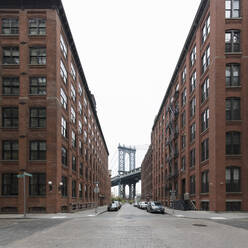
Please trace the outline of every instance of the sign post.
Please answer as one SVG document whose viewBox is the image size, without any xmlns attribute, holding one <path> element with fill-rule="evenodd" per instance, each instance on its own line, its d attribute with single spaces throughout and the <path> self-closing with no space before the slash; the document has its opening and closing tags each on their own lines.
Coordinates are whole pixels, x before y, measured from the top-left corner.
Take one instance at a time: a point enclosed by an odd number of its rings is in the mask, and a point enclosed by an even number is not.
<svg viewBox="0 0 248 248">
<path fill-rule="evenodd" d="M 23 174 L 21 174 L 17 175 L 17 178 L 23 178 L 23 182 L 24 188 L 23 192 L 24 202 L 24 218 L 26 218 L 26 186 L 25 188 L 26 184 L 26 179 L 25 181 L 26 176 L 31 177 L 32 177 L 32 174 L 28 173 L 27 174 L 24 170 Z"/>
</svg>

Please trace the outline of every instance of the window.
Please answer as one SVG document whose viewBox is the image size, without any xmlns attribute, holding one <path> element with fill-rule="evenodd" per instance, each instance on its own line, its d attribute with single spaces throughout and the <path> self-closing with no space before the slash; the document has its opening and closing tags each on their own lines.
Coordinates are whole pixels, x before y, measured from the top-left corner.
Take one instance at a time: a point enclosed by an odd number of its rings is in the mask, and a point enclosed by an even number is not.
<svg viewBox="0 0 248 248">
<path fill-rule="evenodd" d="M 37 18 L 31 18 L 33 19 L 29 19 L 29 35 L 45 35 L 46 33 L 46 21 L 45 19 Z"/>
<path fill-rule="evenodd" d="M 5 95 L 15 95 L 15 96 L 19 95 L 19 78 L 17 77 L 5 77 L 3 78 L 2 79 L 2 94 Z"/>
<path fill-rule="evenodd" d="M 79 119 L 78 126 L 78 133 L 81 134 L 82 134 L 82 123 Z"/>
<path fill-rule="evenodd" d="M 225 34 L 225 52 L 239 52 L 241 51 L 240 42 L 240 31 L 238 30 L 227 30 Z"/>
<path fill-rule="evenodd" d="M 182 143 L 181 144 L 183 150 L 186 146 L 186 135 L 182 135 L 181 138 Z"/>
<path fill-rule="evenodd" d="M 82 88 L 80 81 L 78 84 L 78 91 L 80 96 L 82 96 L 83 91 Z"/>
<path fill-rule="evenodd" d="M 2 195 L 18 195 L 18 181 L 17 174 L 15 173 L 5 173 L 7 174 L 2 174 Z"/>
<path fill-rule="evenodd" d="M 46 126 L 46 108 L 31 108 L 30 111 L 30 128 L 45 128 Z"/>
<path fill-rule="evenodd" d="M 202 30 L 202 43 L 204 43 L 206 41 L 207 37 L 210 32 L 210 15 L 209 15 L 204 23 Z"/>
<path fill-rule="evenodd" d="M 74 124 L 76 121 L 76 114 L 74 109 L 73 108 L 72 106 L 71 108 L 71 120 Z"/>
<path fill-rule="evenodd" d="M 75 102 L 76 98 L 76 94 L 74 86 L 71 84 L 71 97 L 74 102 Z"/>
<path fill-rule="evenodd" d="M 67 123 L 64 117 L 61 117 L 61 133 L 63 137 L 67 138 L 68 131 L 67 130 Z"/>
<path fill-rule="evenodd" d="M 229 155 L 237 155 L 241 153 L 240 135 L 240 132 L 232 131 L 226 133 L 226 154 Z"/>
<path fill-rule="evenodd" d="M 202 171 L 201 178 L 201 193 L 208 193 L 209 191 L 209 184 L 208 175 L 208 171 L 204 171 L 203 173 Z"/>
<path fill-rule="evenodd" d="M 83 194 L 82 189 L 83 185 L 82 187 L 82 183 L 80 183 L 79 186 L 79 197 L 82 198 Z"/>
<path fill-rule="evenodd" d="M 190 142 L 193 142 L 195 139 L 196 128 L 196 124 L 194 122 L 190 127 Z"/>
<path fill-rule="evenodd" d="M 46 77 L 34 77 L 30 78 L 30 94 L 33 95 L 46 95 Z"/>
<path fill-rule="evenodd" d="M 72 197 L 75 198 L 76 198 L 76 181 L 74 180 L 72 180 Z"/>
<path fill-rule="evenodd" d="M 30 47 L 30 64 L 33 65 L 45 65 L 46 63 L 46 48 L 44 47 Z"/>
<path fill-rule="evenodd" d="M 73 80 L 76 80 L 76 72 L 73 64 L 71 62 L 71 73 Z"/>
<path fill-rule="evenodd" d="M 2 108 L 2 127 L 5 128 L 18 128 L 18 108 L 14 107 L 8 107 L 6 108 Z"/>
<path fill-rule="evenodd" d="M 208 127 L 209 113 L 209 109 L 207 109 L 209 108 L 205 109 L 201 115 L 201 132 L 205 131 Z"/>
<path fill-rule="evenodd" d="M 193 92 L 196 86 L 196 72 L 195 70 L 191 76 L 190 81 L 190 92 Z"/>
<path fill-rule="evenodd" d="M 80 166 L 79 171 L 80 175 L 83 175 L 83 163 L 80 163 Z"/>
<path fill-rule="evenodd" d="M 186 102 L 187 91 L 186 88 L 185 88 L 182 93 L 181 98 L 182 96 L 181 101 L 181 105 L 184 106 L 185 106 Z"/>
<path fill-rule="evenodd" d="M 67 157 L 68 159 L 67 153 L 67 149 L 66 148 L 62 146 L 61 151 L 61 159 L 62 165 L 67 166 L 67 160 L 68 162 Z"/>
<path fill-rule="evenodd" d="M 83 155 L 83 147 L 82 142 L 83 141 L 79 140 L 79 154 L 82 155 Z"/>
<path fill-rule="evenodd" d="M 73 154 L 72 156 L 72 170 L 75 171 L 76 171 L 76 158 Z"/>
<path fill-rule="evenodd" d="M 191 118 L 194 117 L 196 110 L 196 99 L 194 96 L 190 102 L 190 116 Z"/>
<path fill-rule="evenodd" d="M 72 140 L 72 147 L 74 147 L 75 149 L 76 145 L 76 135 L 74 131 L 72 129 L 72 138 L 71 136 Z"/>
<path fill-rule="evenodd" d="M 190 194 L 195 194 L 195 176 L 193 175 L 194 176 L 190 176 Z"/>
<path fill-rule="evenodd" d="M 227 201 L 226 204 L 226 211 L 241 211 L 241 201 Z"/>
<path fill-rule="evenodd" d="M 241 192 L 240 172 L 240 168 L 238 167 L 231 166 L 226 168 L 226 192 Z"/>
<path fill-rule="evenodd" d="M 19 62 L 19 47 L 3 47 L 3 65 L 15 65 L 19 64 L 20 60 Z"/>
<path fill-rule="evenodd" d="M 226 67 L 226 87 L 231 87 L 240 86 L 240 64 L 227 64 Z"/>
<path fill-rule="evenodd" d="M 61 59 L 60 64 L 60 74 L 65 84 L 67 83 L 67 71 L 65 67 L 63 62 L 62 61 Z"/>
<path fill-rule="evenodd" d="M 87 143 L 87 133 L 84 129 L 84 133 L 83 140 L 84 138 L 84 143 Z"/>
<path fill-rule="evenodd" d="M 46 160 L 46 142 L 44 141 L 31 141 L 30 144 L 30 160 Z"/>
<path fill-rule="evenodd" d="M 46 195 L 46 174 L 44 173 L 32 173 L 32 177 L 29 177 L 29 195 L 32 196 L 42 196 Z"/>
<path fill-rule="evenodd" d="M 185 66 L 182 73 L 182 85 L 186 80 L 186 75 L 187 71 L 186 66 Z"/>
<path fill-rule="evenodd" d="M 209 201 L 201 201 L 201 210 L 205 211 L 209 211 Z"/>
<path fill-rule="evenodd" d="M 78 109 L 80 116 L 82 113 L 82 105 L 80 101 L 78 103 Z"/>
<path fill-rule="evenodd" d="M 185 171 L 186 165 L 186 159 L 184 155 L 181 160 L 181 171 Z"/>
<path fill-rule="evenodd" d="M 195 45 L 192 50 L 190 56 L 190 66 L 192 67 L 194 64 L 196 60 L 196 45 Z"/>
<path fill-rule="evenodd" d="M 202 73 L 204 73 L 207 69 L 208 65 L 209 67 L 210 61 L 210 47 L 208 44 L 208 46 L 204 52 L 202 58 Z"/>
<path fill-rule="evenodd" d="M 62 175 L 61 183 L 62 181 L 61 194 L 63 197 L 67 197 L 68 195 L 68 185 L 67 181 L 68 183 L 67 177 L 63 176 Z"/>
<path fill-rule="evenodd" d="M 225 0 L 225 18 L 229 19 L 230 18 L 239 18 L 240 16 L 240 0 Z"/>
<path fill-rule="evenodd" d="M 241 112 L 240 109 L 240 98 L 227 98 L 226 101 L 226 120 L 239 120 L 241 119 L 240 112 Z"/>
<path fill-rule="evenodd" d="M 18 160 L 18 149 L 19 151 L 18 145 L 18 141 L 16 140 L 9 140 L 7 141 L 3 141 L 2 144 L 2 159 L 5 160 Z"/>
<path fill-rule="evenodd" d="M 64 40 L 62 35 L 60 35 L 60 47 L 63 54 L 66 59 L 67 57 L 67 47 Z"/>
<path fill-rule="evenodd" d="M 66 108 L 67 110 L 67 97 L 63 89 L 61 87 L 60 94 L 60 99 L 61 103 L 65 110 Z"/>
<path fill-rule="evenodd" d="M 19 22 L 18 18 L 3 18 L 2 21 L 2 34 L 8 35 L 13 34 L 11 35 L 15 34 L 14 35 L 19 33 Z"/>
<path fill-rule="evenodd" d="M 182 128 L 184 128 L 186 123 L 186 112 L 184 111 L 181 116 L 181 124 Z"/>
<path fill-rule="evenodd" d="M 190 166 L 191 168 L 195 166 L 195 148 L 193 148 L 190 152 Z"/>
<path fill-rule="evenodd" d="M 201 161 L 204 161 L 209 159 L 209 142 L 208 138 L 204 140 L 201 144 Z"/>
<path fill-rule="evenodd" d="M 204 81 L 204 82 L 201 87 L 201 103 L 202 103 L 208 98 L 209 92 L 209 78 L 207 77 Z"/>
</svg>

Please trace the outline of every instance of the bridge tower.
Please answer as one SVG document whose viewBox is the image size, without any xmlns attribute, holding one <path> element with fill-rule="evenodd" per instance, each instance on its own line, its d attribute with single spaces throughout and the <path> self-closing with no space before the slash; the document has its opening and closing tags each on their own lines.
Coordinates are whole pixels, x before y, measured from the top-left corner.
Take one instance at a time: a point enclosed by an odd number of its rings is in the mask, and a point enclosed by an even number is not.
<svg viewBox="0 0 248 248">
<path fill-rule="evenodd" d="M 119 156 L 118 175 L 120 176 L 126 173 L 135 169 L 135 159 L 136 149 L 134 148 L 122 146 L 118 145 Z M 129 187 L 129 198 L 134 200 L 136 188 L 136 183 L 132 183 L 128 185 Z M 125 198 L 125 187 L 126 185 L 119 182 L 119 196 Z M 130 156 L 129 157 L 129 170 L 127 170 L 126 165 L 126 155 Z"/>
</svg>

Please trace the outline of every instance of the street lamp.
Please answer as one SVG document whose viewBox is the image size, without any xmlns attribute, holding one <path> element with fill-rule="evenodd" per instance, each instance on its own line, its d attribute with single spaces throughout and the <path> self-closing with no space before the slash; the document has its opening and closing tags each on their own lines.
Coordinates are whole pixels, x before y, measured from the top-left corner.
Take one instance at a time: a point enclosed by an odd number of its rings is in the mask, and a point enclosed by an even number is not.
<svg viewBox="0 0 248 248">
<path fill-rule="evenodd" d="M 63 186 L 63 182 L 60 182 L 59 185 L 58 190 L 61 191 Z"/>
<path fill-rule="evenodd" d="M 94 182 L 95 185 L 94 192 L 95 193 L 97 194 L 96 204 L 95 213 L 97 213 L 98 201 L 99 187 L 99 182 Z"/>
<path fill-rule="evenodd" d="M 48 181 L 49 189 L 50 193 L 52 190 L 52 181 Z"/>
</svg>

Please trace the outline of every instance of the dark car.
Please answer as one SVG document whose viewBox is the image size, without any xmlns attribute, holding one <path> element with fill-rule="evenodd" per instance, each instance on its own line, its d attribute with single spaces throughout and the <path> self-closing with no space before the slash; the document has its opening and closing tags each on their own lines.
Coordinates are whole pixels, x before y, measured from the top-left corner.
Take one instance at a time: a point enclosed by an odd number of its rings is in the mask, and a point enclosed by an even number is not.
<svg viewBox="0 0 248 248">
<path fill-rule="evenodd" d="M 118 211 L 119 209 L 119 205 L 118 207 L 117 203 L 114 202 L 109 205 L 108 206 L 107 210 L 110 211 Z"/>
<path fill-rule="evenodd" d="M 147 208 L 147 212 L 154 213 L 152 212 L 156 213 L 160 213 L 164 214 L 165 213 L 165 209 L 164 208 L 160 202 L 159 202 L 152 201 L 148 203 Z"/>
</svg>

